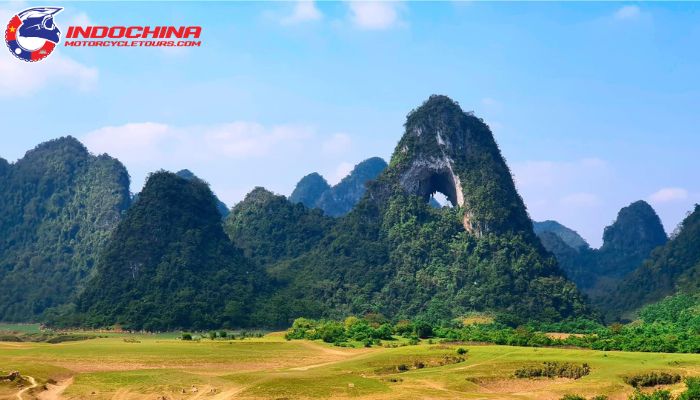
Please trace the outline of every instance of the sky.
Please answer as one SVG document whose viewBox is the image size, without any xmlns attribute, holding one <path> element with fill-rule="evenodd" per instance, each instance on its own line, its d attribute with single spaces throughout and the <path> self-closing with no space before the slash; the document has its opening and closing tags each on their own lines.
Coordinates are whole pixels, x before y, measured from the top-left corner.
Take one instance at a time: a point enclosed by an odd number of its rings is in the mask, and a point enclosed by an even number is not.
<svg viewBox="0 0 700 400">
<path fill-rule="evenodd" d="M 68 135 L 78 138 L 95 154 L 108 153 L 122 161 L 131 173 L 131 190 L 138 193 L 150 171 L 189 169 L 210 183 L 216 195 L 232 206 L 257 185 L 288 196 L 301 177 L 316 170 L 332 183 L 338 182 L 357 163 L 374 155 L 389 159 L 402 133 L 406 114 L 433 94 L 446 94 L 489 123 L 533 220 L 554 219 L 576 230 L 595 248 L 601 244 L 603 229 L 613 221 L 620 208 L 642 198 L 654 206 L 669 234 L 700 199 L 697 160 L 700 147 L 700 51 L 700 3 L 564 2 L 316 2 L 174 3 L 160 2 L 52 2 L 65 8 L 54 20 L 63 33 L 69 25 L 202 25 L 202 47 L 182 49 L 130 48 L 59 48 L 44 61 L 25 64 L 0 48 L 0 106 L 3 111 L 0 156 L 13 162 L 42 141 Z M 26 8 L 47 3 L 0 3 L 1 22 Z"/>
</svg>

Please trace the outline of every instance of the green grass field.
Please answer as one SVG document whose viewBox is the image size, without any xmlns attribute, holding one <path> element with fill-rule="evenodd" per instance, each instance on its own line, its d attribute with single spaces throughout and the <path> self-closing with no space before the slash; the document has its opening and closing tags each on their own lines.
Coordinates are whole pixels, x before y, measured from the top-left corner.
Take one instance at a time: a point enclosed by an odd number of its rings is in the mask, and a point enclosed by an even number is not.
<svg viewBox="0 0 700 400">
<path fill-rule="evenodd" d="M 568 393 L 587 395 L 607 394 L 612 399 L 626 399 L 632 389 L 621 380 L 627 374 L 649 371 L 667 371 L 689 376 L 700 376 L 700 355 L 684 354 L 605 352 L 575 349 L 529 348 L 488 345 L 432 344 L 424 342 L 418 345 L 393 348 L 350 349 L 334 347 L 320 342 L 286 341 L 280 333 L 274 333 L 261 338 L 229 341 L 223 340 L 180 341 L 172 335 L 139 335 L 113 334 L 105 338 L 55 344 L 41 343 L 0 343 L 0 375 L 15 370 L 37 379 L 38 387 L 23 394 L 23 398 L 62 399 L 160 399 L 257 399 L 344 398 L 385 399 L 557 399 Z M 561 361 L 590 364 L 592 373 L 580 379 L 516 379 L 513 374 L 520 367 L 540 364 L 545 361 Z M 0 388 L 0 398 L 16 399 L 17 385 L 2 384 Z M 460 363 L 456 350 L 461 347 L 469 350 Z M 667 387 L 674 391 L 682 391 L 683 383 Z M 403 364 L 408 370 L 401 373 L 396 369 Z M 123 339 L 133 339 L 139 343 L 127 342 Z"/>
</svg>

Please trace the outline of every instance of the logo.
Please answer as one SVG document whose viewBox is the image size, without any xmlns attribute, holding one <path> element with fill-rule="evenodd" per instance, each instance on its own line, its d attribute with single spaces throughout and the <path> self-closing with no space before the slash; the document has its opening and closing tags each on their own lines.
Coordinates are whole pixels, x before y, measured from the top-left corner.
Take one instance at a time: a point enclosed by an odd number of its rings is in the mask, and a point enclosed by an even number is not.
<svg viewBox="0 0 700 400">
<path fill-rule="evenodd" d="M 27 62 L 34 62 L 42 60 L 51 54 L 60 40 L 61 33 L 53 20 L 54 15 L 55 15 L 64 9 L 60 7 L 33 7 L 25 10 L 12 17 L 7 26 L 5 34 L 5 40 L 9 49 L 15 57 Z"/>
</svg>

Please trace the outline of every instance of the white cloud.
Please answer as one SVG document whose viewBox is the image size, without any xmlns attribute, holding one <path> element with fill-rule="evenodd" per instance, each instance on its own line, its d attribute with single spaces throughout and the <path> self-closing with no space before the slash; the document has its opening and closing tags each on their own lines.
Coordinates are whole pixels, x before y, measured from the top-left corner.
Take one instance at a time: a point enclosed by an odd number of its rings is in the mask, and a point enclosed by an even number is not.
<svg viewBox="0 0 700 400">
<path fill-rule="evenodd" d="M 687 190 L 682 188 L 672 187 L 667 188 L 663 188 L 655 192 L 648 197 L 649 201 L 654 204 L 658 204 L 679 201 L 688 199 L 689 195 Z"/>
<path fill-rule="evenodd" d="M 153 122 L 131 123 L 119 126 L 104 127 L 85 134 L 82 139 L 88 148 L 95 153 L 108 153 L 126 163 L 151 164 L 158 161 L 165 162 L 194 160 L 199 161 L 217 157 L 232 159 L 247 159 L 267 156 L 275 149 L 289 149 L 314 135 L 309 127 L 290 125 L 282 125 L 267 127 L 256 122 L 238 121 L 231 123 L 211 126 L 177 127 Z"/>
<path fill-rule="evenodd" d="M 118 158 L 123 162 L 130 163 L 140 163 L 150 161 L 157 157 L 164 142 L 176 140 L 176 136 L 173 130 L 167 125 L 158 123 L 148 122 L 144 123 L 131 123 L 119 126 L 104 127 L 85 134 L 82 138 L 83 143 L 94 153 L 98 154 L 107 153 Z"/>
<path fill-rule="evenodd" d="M 49 57 L 39 62 L 30 63 L 19 60 L 14 57 L 4 48 L 0 57 L 0 97 L 29 96 L 46 87 L 55 86 L 74 88 L 83 91 L 91 90 L 95 87 L 98 80 L 99 74 L 96 68 L 86 66 L 70 58 L 60 54 L 61 49 L 57 48 Z M 4 3 L 0 10 L 0 21 L 6 21 L 18 12 L 29 6 L 23 2 Z M 58 15 L 59 27 L 65 27 L 70 25 L 62 21 Z M 79 19 L 88 18 L 83 12 L 74 16 Z"/>
<path fill-rule="evenodd" d="M 280 22 L 284 25 L 292 25 L 305 22 L 316 21 L 322 19 L 323 15 L 313 0 L 301 0 L 296 2 L 293 12 L 291 14 L 281 18 Z"/>
<path fill-rule="evenodd" d="M 399 3 L 395 2 L 371 1 L 349 1 L 350 15 L 352 23 L 360 29 L 373 30 L 378 30 L 387 29 L 394 26 L 400 22 L 398 11 Z"/>
<path fill-rule="evenodd" d="M 205 130 L 204 141 L 210 149 L 228 157 L 239 158 L 259 157 L 267 155 L 273 147 L 281 145 L 289 145 L 312 136 L 311 130 L 306 127 L 286 125 L 274 126 L 269 128 L 255 122 L 234 122 Z"/>
<path fill-rule="evenodd" d="M 354 167 L 353 163 L 345 162 L 341 162 L 336 168 L 334 172 L 329 180 L 329 184 L 334 185 L 341 181 L 345 177 L 351 172 Z"/>
<path fill-rule="evenodd" d="M 93 89 L 97 82 L 99 74 L 96 68 L 88 67 L 68 57 L 55 53 L 51 55 L 46 59 L 39 62 L 30 63 L 19 60 L 7 53 L 0 58 L 0 96 L 12 97 L 17 96 L 29 96 L 48 86 L 74 87 L 82 91 L 87 91 Z"/>
<path fill-rule="evenodd" d="M 561 198 L 561 203 L 566 206 L 579 207 L 594 207 L 600 205 L 601 201 L 599 197 L 592 193 L 580 192 L 567 195 Z"/>
<path fill-rule="evenodd" d="M 324 155 L 336 155 L 345 152 L 351 147 L 352 141 L 349 135 L 342 133 L 336 133 L 328 139 L 322 143 L 322 151 Z"/>
<path fill-rule="evenodd" d="M 631 20 L 639 18 L 641 15 L 641 11 L 639 7 L 634 5 L 627 5 L 618 9 L 614 14 L 614 18 L 618 20 Z"/>
<path fill-rule="evenodd" d="M 93 24 L 91 20 L 85 12 L 78 12 L 78 13 L 71 15 L 68 19 L 66 23 L 62 23 L 61 26 L 88 26 Z"/>
<path fill-rule="evenodd" d="M 568 162 L 544 161 L 528 161 L 513 164 L 513 172 L 515 180 L 519 188 L 544 188 L 555 187 L 568 182 L 585 180 L 603 176 L 609 172 L 608 165 L 606 161 L 596 158 L 585 158 L 579 160 Z"/>
</svg>

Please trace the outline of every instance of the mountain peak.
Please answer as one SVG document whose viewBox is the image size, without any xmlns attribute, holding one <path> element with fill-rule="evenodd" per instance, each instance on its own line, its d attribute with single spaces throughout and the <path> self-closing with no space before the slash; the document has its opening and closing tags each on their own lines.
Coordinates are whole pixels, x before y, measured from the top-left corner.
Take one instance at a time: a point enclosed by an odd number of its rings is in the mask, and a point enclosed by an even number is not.
<svg viewBox="0 0 700 400">
<path fill-rule="evenodd" d="M 377 178 L 387 167 L 386 161 L 379 157 L 372 157 L 357 164 L 348 175 L 343 178 L 339 183 L 332 187 L 327 182 L 321 175 L 315 172 L 307 175 L 299 181 L 289 199 L 293 203 L 301 203 L 310 208 L 321 208 L 326 215 L 337 217 L 347 214 L 359 201 L 365 193 L 367 183 Z"/>
<path fill-rule="evenodd" d="M 176 175 L 183 178 L 188 180 L 195 179 L 199 179 L 195 174 L 188 169 L 183 169 L 177 172 L 176 171 Z"/>
<path fill-rule="evenodd" d="M 262 204 L 268 202 L 277 197 L 277 195 L 263 187 L 256 187 L 250 192 L 244 198 L 243 202 L 250 203 Z"/>
<path fill-rule="evenodd" d="M 315 208 L 316 203 L 323 193 L 331 188 L 325 179 L 321 175 L 316 172 L 313 172 L 303 177 L 297 184 L 289 199 L 293 203 L 301 203 L 310 208 Z"/>
<path fill-rule="evenodd" d="M 549 232 L 556 235 L 567 245 L 573 249 L 577 250 L 589 247 L 588 243 L 575 231 L 554 220 L 545 220 L 547 221 L 535 222 L 533 223 L 533 227 L 536 234 L 542 238 L 542 234 Z"/>
<path fill-rule="evenodd" d="M 433 95 L 419 107 L 409 113 L 405 126 L 405 132 L 392 155 L 391 164 L 383 176 L 392 188 L 396 182 L 407 194 L 422 197 L 427 203 L 434 192 L 442 192 L 453 205 L 463 208 L 462 221 L 465 230 L 480 236 L 488 232 L 519 231 L 532 236 L 532 224 L 528 216 L 523 202 L 516 190 L 509 169 L 504 160 L 489 128 L 481 119 L 463 111 L 457 103 L 446 96 Z"/>
<path fill-rule="evenodd" d="M 188 169 L 182 169 L 174 174 L 186 180 L 197 180 L 207 183 Z M 217 208 L 222 217 L 226 217 L 229 213 L 229 207 L 224 203 L 215 195 L 216 202 L 217 204 Z"/>
<path fill-rule="evenodd" d="M 604 243 L 601 250 L 616 249 L 620 249 L 632 251 L 642 251 L 647 254 L 652 249 L 665 243 L 668 239 L 660 219 L 653 208 L 645 201 L 639 200 L 625 207 L 620 210 L 614 223 L 605 228 L 603 238 Z"/>
</svg>

